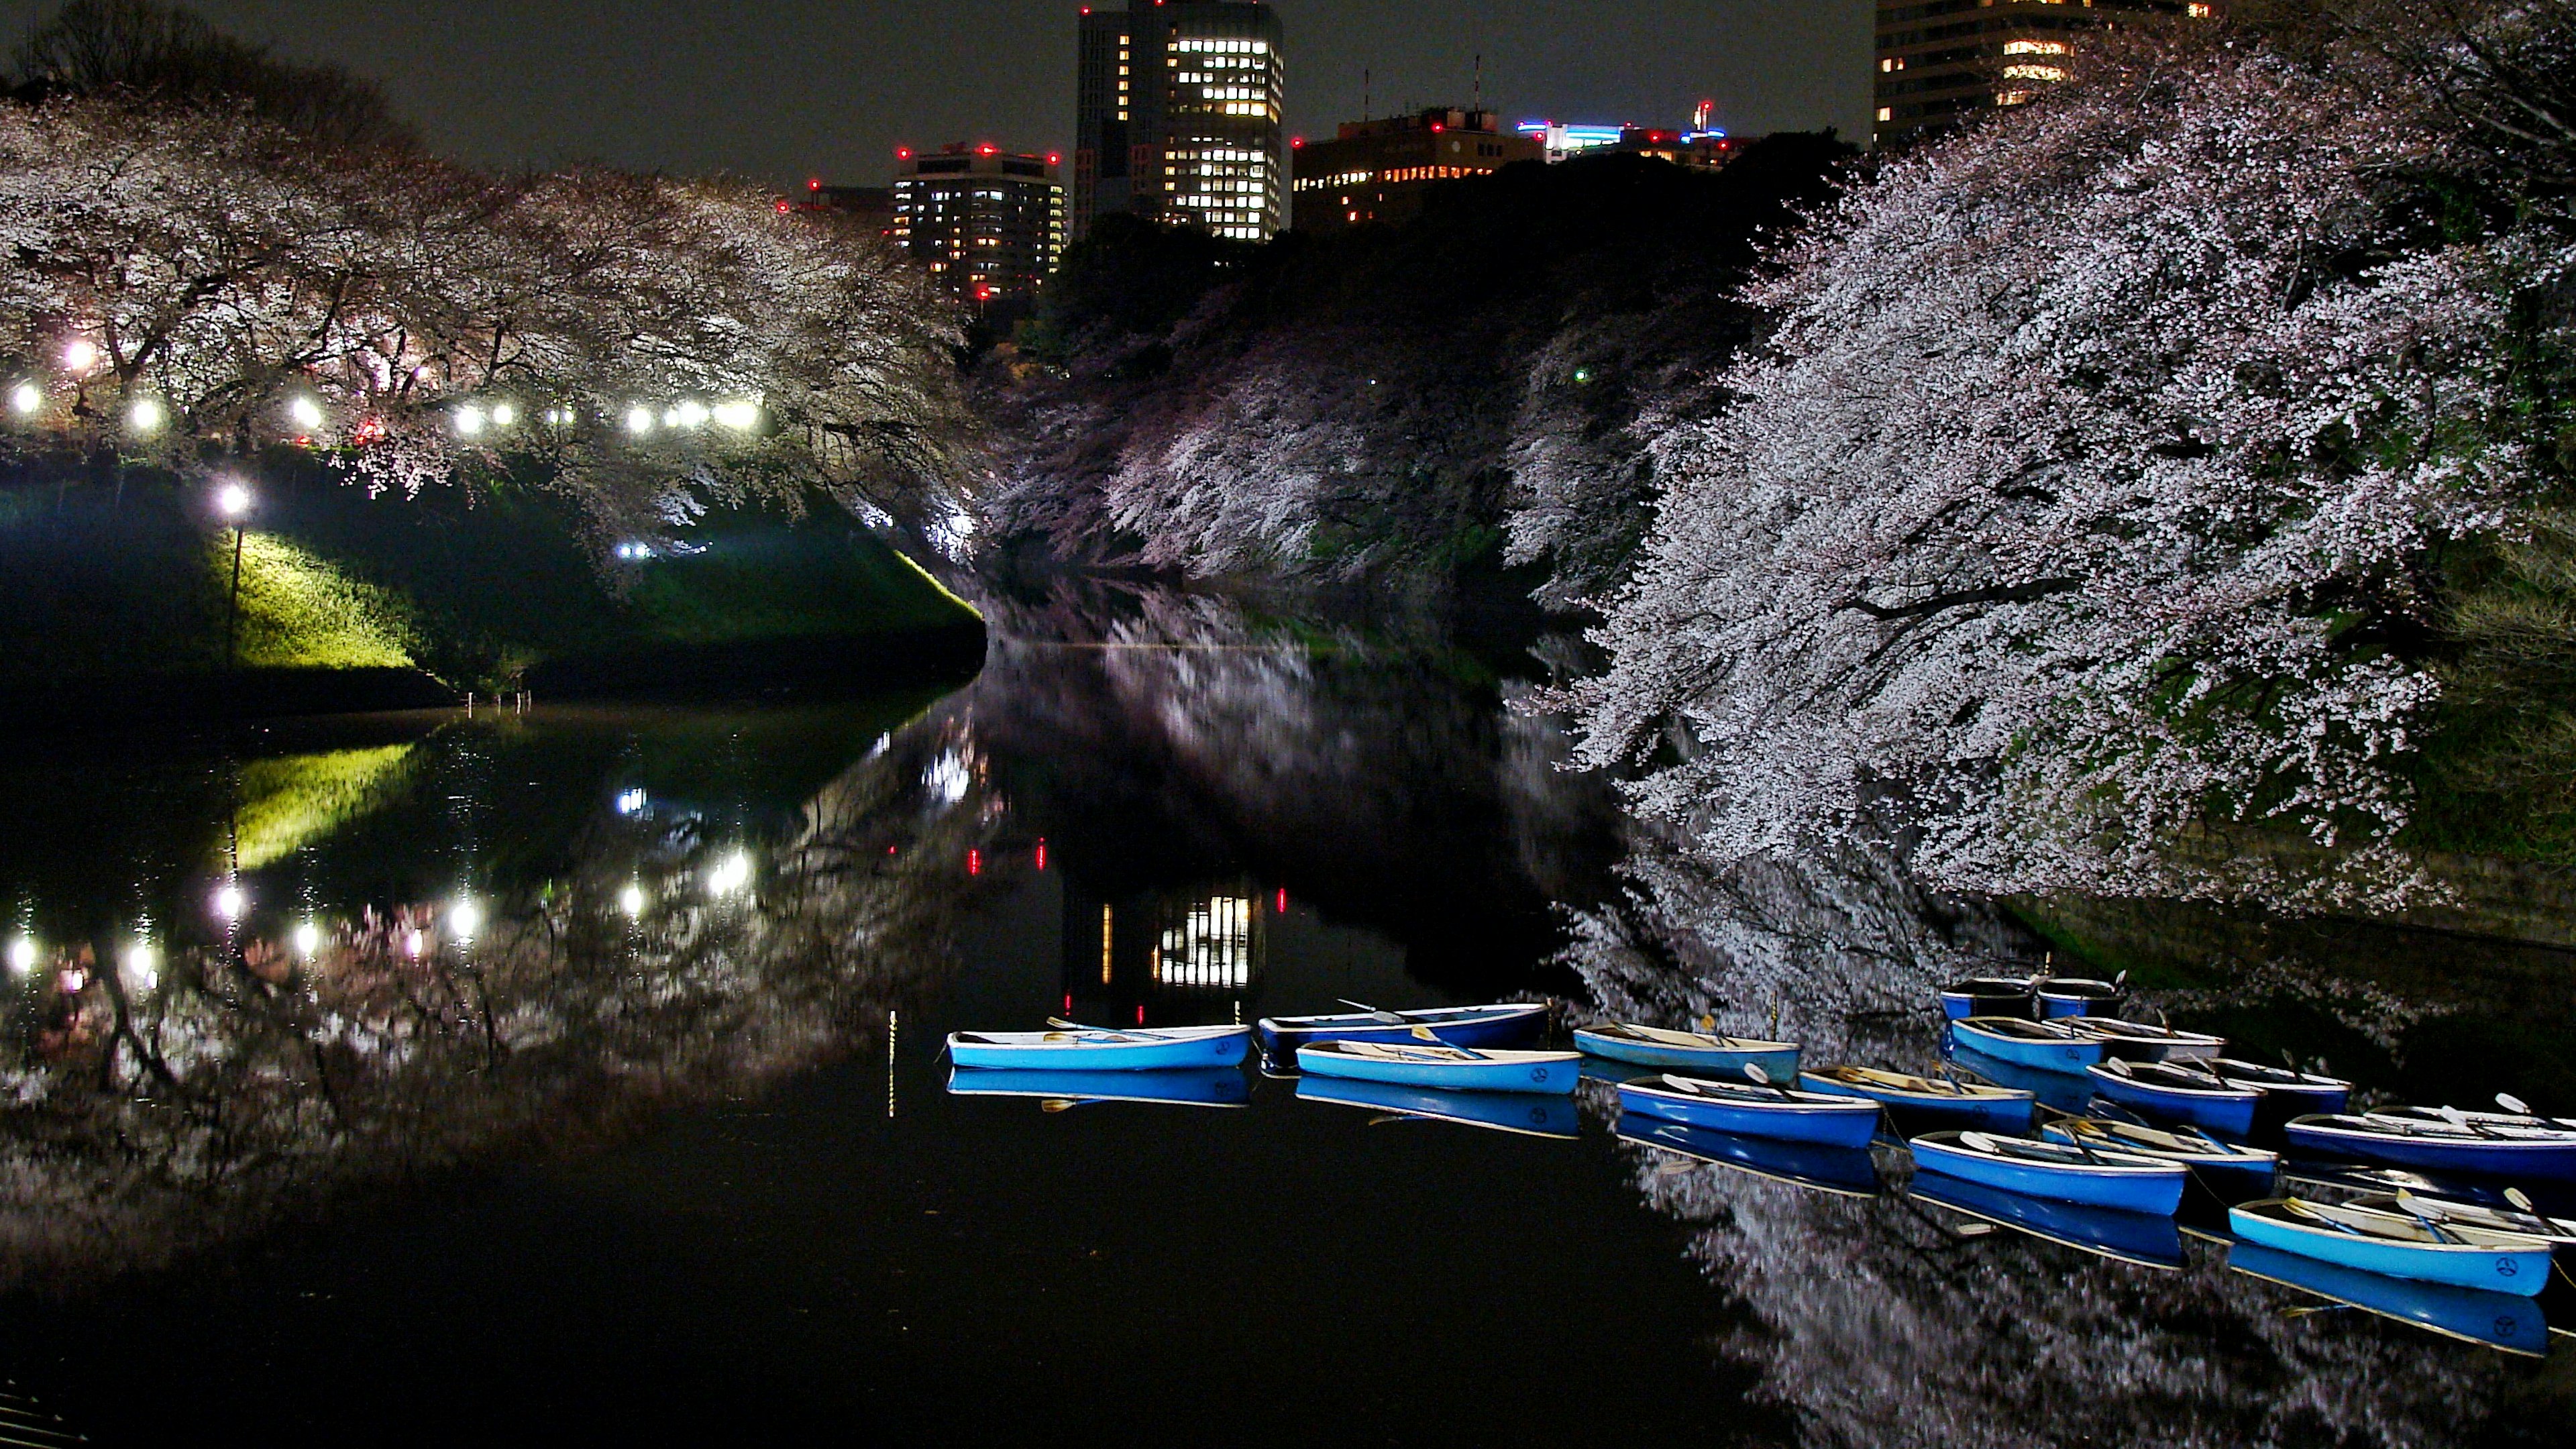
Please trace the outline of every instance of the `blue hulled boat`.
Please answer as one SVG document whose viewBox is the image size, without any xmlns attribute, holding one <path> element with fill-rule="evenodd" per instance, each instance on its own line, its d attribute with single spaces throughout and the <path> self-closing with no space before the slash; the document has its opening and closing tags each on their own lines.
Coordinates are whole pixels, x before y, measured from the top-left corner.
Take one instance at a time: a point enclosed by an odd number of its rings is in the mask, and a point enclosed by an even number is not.
<svg viewBox="0 0 2576 1449">
<path fill-rule="evenodd" d="M 1130 1071 L 1236 1065 L 1246 1056 L 1250 1038 L 1248 1027 L 1218 1026 L 1129 1030 L 1075 1027 L 1039 1032 L 958 1032 L 949 1034 L 946 1047 L 953 1062 L 960 1067 L 1097 1071 Z"/>
<path fill-rule="evenodd" d="M 2231 1204 L 2271 1196 L 2278 1176 L 2278 1156 L 2270 1151 L 2225 1142 L 2191 1129 L 2177 1131 L 2097 1117 L 2054 1120 L 2041 1130 L 2041 1139 L 2129 1153 L 2178 1163 L 2222 1202 Z"/>
<path fill-rule="evenodd" d="M 1071 1103 L 1106 1101 L 1240 1108 L 1249 1105 L 1249 1084 L 1238 1066 L 1141 1071 L 1097 1071 L 958 1067 L 951 1072 L 946 1089 L 952 1095 L 1036 1098 Z"/>
<path fill-rule="evenodd" d="M 2251 1133 L 2260 1095 L 2258 1091 L 2228 1084 L 2221 1078 L 2177 1064 L 2112 1060 L 2087 1069 L 2097 1093 L 2156 1123 L 2191 1125 L 2220 1135 L 2241 1138 Z"/>
<path fill-rule="evenodd" d="M 1947 1026 L 1953 1046 L 2016 1065 L 2035 1069 L 2077 1073 L 2105 1058 L 2105 1046 L 2099 1038 L 2089 1037 L 2060 1022 L 2046 1022 L 2007 1017 L 1971 1017 L 1951 1021 Z"/>
<path fill-rule="evenodd" d="M 2105 1043 L 2106 1058 L 2139 1061 L 2156 1061 L 2212 1058 L 2226 1048 L 2222 1037 L 2105 1016 L 2068 1016 L 2061 1019 L 2082 1034 L 2098 1038 Z"/>
<path fill-rule="evenodd" d="M 2042 978 L 2032 983 L 2039 1015 L 2042 1019 L 2113 1014 L 2127 997 L 2122 983 L 2074 978 Z"/>
<path fill-rule="evenodd" d="M 2180 1269 L 2184 1260 L 2180 1230 L 2171 1216 L 2122 1210 L 2049 1199 L 1957 1178 L 1927 1168 L 1918 1170 L 1907 1187 L 1907 1195 L 2051 1242 L 2117 1260 L 2165 1269 Z"/>
<path fill-rule="evenodd" d="M 2348 1206 L 2414 1217 L 2451 1229 L 2512 1233 L 2548 1243 L 2554 1260 L 2562 1264 L 2576 1264 L 2576 1219 L 2552 1216 L 2512 1203 L 2487 1204 L 2423 1195 L 2403 1188 L 2397 1192 L 2354 1198 Z"/>
<path fill-rule="evenodd" d="M 1718 1082 L 1666 1074 L 1621 1084 L 1619 1089 L 1623 1110 L 1716 1131 L 1851 1148 L 1865 1147 L 1876 1133 L 1881 1110 L 1875 1101 L 1745 1083 Z"/>
<path fill-rule="evenodd" d="M 1644 1066 L 1683 1070 L 1720 1079 L 1744 1077 L 1746 1065 L 1759 1065 L 1773 1081 L 1787 1081 L 1797 1073 L 1800 1052 L 1797 1044 L 1674 1030 L 1619 1022 L 1580 1028 L 1573 1033 L 1576 1047 L 1586 1054 Z"/>
<path fill-rule="evenodd" d="M 1295 1059 L 1301 1072 L 1457 1092 L 1474 1091 L 1571 1094 L 1579 1075 L 1580 1054 L 1570 1051 L 1479 1050 L 1414 1042 L 1334 1041 L 1313 1043 L 1298 1048 Z"/>
<path fill-rule="evenodd" d="M 1363 1107 L 1410 1117 L 1533 1136 L 1569 1140 L 1578 1137 L 1579 1116 L 1571 1094 L 1509 1091 L 1440 1091 L 1404 1084 L 1308 1073 L 1298 1080 L 1297 1099 Z"/>
<path fill-rule="evenodd" d="M 2015 1134 L 2028 1131 L 2035 1112 L 2035 1094 L 2029 1091 L 1952 1079 L 1940 1079 L 1852 1066 L 1822 1068 L 1800 1074 L 1799 1085 L 1809 1092 L 1862 1097 L 1878 1101 L 1895 1120 L 1995 1130 Z"/>
<path fill-rule="evenodd" d="M 1549 1008 L 1544 1002 L 1262 1018 L 1256 1028 L 1264 1054 L 1275 1061 L 1288 1061 L 1302 1045 L 1333 1041 L 1417 1042 L 1416 1028 L 1427 1030 L 1441 1044 L 1471 1047 L 1519 1048 L 1539 1040 L 1547 1027 Z"/>
<path fill-rule="evenodd" d="M 1614 1129 L 1619 1139 L 1659 1149 L 1775 1181 L 1843 1196 L 1876 1197 L 1884 1188 L 1874 1158 L 1868 1149 L 1742 1135 L 1692 1127 L 1677 1121 L 1631 1112 L 1621 1115 Z"/>
<path fill-rule="evenodd" d="M 2546 1240 L 2467 1227 L 2436 1227 L 2405 1213 L 2295 1199 L 2269 1199 L 2232 1208 L 2229 1227 L 2238 1237 L 2273 1249 L 2371 1273 L 2521 1296 L 2535 1296 L 2548 1285 L 2552 1251 Z"/>
<path fill-rule="evenodd" d="M 2099 1207 L 2170 1217 L 2179 1205 L 2189 1175 L 2181 1164 L 2132 1153 L 2105 1151 L 2061 1143 L 1999 1137 L 1973 1132 L 1936 1132 L 1909 1140 L 1919 1168 L 2012 1192 Z"/>
<path fill-rule="evenodd" d="M 2071 1115 L 2083 1115 L 2094 1098 L 2089 1078 L 2080 1073 L 2069 1074 L 2006 1062 L 1973 1051 L 1953 1050 L 1950 1058 L 1954 1066 L 1972 1079 L 2033 1092 L 2038 1105 Z"/>
<path fill-rule="evenodd" d="M 2359 1270 L 2241 1240 L 2229 1244 L 2226 1265 L 2233 1271 L 2450 1337 L 2530 1356 L 2546 1356 L 2549 1345 L 2544 1315 L 2530 1297 L 2407 1279 Z"/>
<path fill-rule="evenodd" d="M 2576 1181 L 2576 1130 L 2469 1121 L 2458 1125 L 2444 1120 L 2390 1115 L 2313 1114 L 2292 1119 L 2284 1129 L 2289 1146 L 2294 1150 L 2423 1170 L 2441 1174 L 2464 1174 L 2541 1181 Z"/>
<path fill-rule="evenodd" d="M 2029 1017 L 2035 1015 L 2035 999 L 2030 978 L 1993 977 L 1962 980 L 1943 987 L 1938 995 L 1946 1017 L 1952 1020 L 1978 1016 Z"/>
</svg>

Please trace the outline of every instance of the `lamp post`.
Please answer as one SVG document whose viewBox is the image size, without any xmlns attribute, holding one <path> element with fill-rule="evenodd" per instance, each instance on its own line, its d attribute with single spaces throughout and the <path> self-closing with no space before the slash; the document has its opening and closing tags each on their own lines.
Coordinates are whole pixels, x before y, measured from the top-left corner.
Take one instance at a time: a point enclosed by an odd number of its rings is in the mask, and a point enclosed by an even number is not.
<svg viewBox="0 0 2576 1449">
<path fill-rule="evenodd" d="M 243 549 L 244 521 L 254 502 L 249 489 L 239 482 L 227 482 L 218 490 L 216 502 L 219 513 L 232 524 L 235 535 L 227 626 L 226 669 L 230 671 L 236 667 L 240 580 Z"/>
</svg>

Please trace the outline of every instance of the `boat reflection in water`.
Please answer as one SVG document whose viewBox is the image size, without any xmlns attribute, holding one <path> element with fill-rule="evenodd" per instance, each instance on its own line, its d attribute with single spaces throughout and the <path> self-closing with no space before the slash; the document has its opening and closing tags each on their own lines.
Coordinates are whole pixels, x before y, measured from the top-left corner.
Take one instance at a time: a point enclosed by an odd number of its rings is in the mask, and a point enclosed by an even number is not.
<svg viewBox="0 0 2576 1449">
<path fill-rule="evenodd" d="M 1297 1078 L 1298 1100 L 1371 1108 L 1381 1112 L 1525 1135 L 1571 1140 L 1578 1136 L 1580 1118 L 1572 1096 L 1547 1093 L 1444 1091 L 1393 1083 L 1321 1075 L 1309 1072 Z"/>
<path fill-rule="evenodd" d="M 1231 1108 L 1249 1105 L 1249 1085 L 1242 1071 L 1234 1067 L 1145 1071 L 1002 1069 L 961 1067 L 952 1069 L 946 1088 L 951 1095 L 1035 1098 L 1069 1107 L 1099 1101 Z"/>
<path fill-rule="evenodd" d="M 2233 1271 L 2434 1332 L 2518 1354 L 2538 1356 L 2548 1353 L 2549 1330 L 2540 1306 L 2529 1297 L 2393 1277 L 2345 1267 L 2239 1240 L 2227 1248 L 2228 1267 Z"/>
<path fill-rule="evenodd" d="M 2185 1259 L 2180 1231 L 2171 1217 L 2045 1199 L 1965 1181 L 1941 1173 L 1917 1170 L 1908 1186 L 1908 1196 L 2049 1242 L 2124 1263 L 2169 1270 L 2181 1269 Z"/>
<path fill-rule="evenodd" d="M 1622 1141 L 1739 1171 L 1764 1180 L 1849 1197 L 1877 1197 L 1885 1188 L 1871 1151 L 1717 1132 L 1638 1113 L 1624 1113 L 1617 1120 L 1615 1131 Z"/>
</svg>

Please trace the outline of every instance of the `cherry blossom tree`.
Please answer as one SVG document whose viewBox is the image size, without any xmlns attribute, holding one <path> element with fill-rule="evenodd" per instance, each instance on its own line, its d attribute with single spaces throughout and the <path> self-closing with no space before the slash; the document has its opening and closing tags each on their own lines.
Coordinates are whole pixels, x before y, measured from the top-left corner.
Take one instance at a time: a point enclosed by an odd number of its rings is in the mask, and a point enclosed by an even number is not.
<svg viewBox="0 0 2576 1449">
<path fill-rule="evenodd" d="M 1575 689 L 1588 764 L 1647 765 L 1632 802 L 1722 863 L 1854 835 L 1901 845 L 1926 882 L 1947 889 L 2202 893 L 2316 900 L 2385 896 L 2412 878 L 2390 840 L 2410 819 L 2406 769 L 2440 691 L 2404 643 L 2427 612 L 2427 546 L 2504 522 L 2528 472 L 2526 455 L 2490 425 L 2505 403 L 2506 283 L 2530 270 L 2521 239 L 2455 235 L 2429 215 L 2417 177 L 2440 160 L 2441 129 L 2349 70 L 2300 62 L 2236 36 L 2105 57 L 2083 88 L 1893 163 L 1805 237 L 1750 297 L 1777 317 L 1771 345 L 1724 380 L 1733 406 L 1659 440 L 1664 493 L 1635 577 L 1608 602 L 1607 672 Z M 2224 842 L 2229 832 L 2289 833 L 2338 850 L 2322 873 L 2285 872 Z"/>
</svg>

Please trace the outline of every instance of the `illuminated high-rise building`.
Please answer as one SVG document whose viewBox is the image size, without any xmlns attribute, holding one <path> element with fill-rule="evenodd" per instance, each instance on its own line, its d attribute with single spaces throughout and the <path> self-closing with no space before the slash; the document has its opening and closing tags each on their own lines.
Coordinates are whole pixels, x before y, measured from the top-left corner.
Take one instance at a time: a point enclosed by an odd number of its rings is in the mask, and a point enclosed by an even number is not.
<svg viewBox="0 0 2576 1449">
<path fill-rule="evenodd" d="M 981 306 L 1030 301 L 1056 266 L 1066 238 L 1063 192 L 1059 179 L 1060 157 L 1012 154 L 993 146 L 956 143 L 930 153 L 899 151 L 889 238 L 925 265 L 947 292 Z"/>
<path fill-rule="evenodd" d="M 1285 80 L 1279 20 L 1265 0 L 1135 0 L 1122 12 L 1087 6 L 1080 22 L 1072 233 L 1084 236 L 1096 216 L 1121 211 L 1242 240 L 1263 240 L 1285 228 L 1288 218 L 1288 163 L 1282 125 Z"/>
<path fill-rule="evenodd" d="M 1877 9 L 1874 138 L 1881 146 L 1926 130 L 1950 126 L 1983 111 L 2021 104 L 2066 77 L 2083 34 L 2154 14 L 2210 18 L 2217 4 L 2170 0 L 1880 0 Z"/>
</svg>

